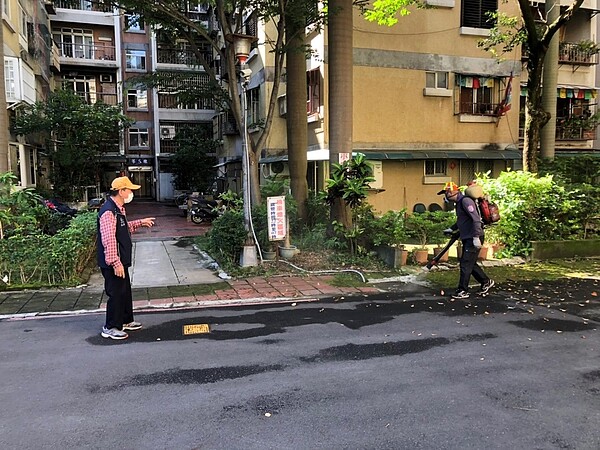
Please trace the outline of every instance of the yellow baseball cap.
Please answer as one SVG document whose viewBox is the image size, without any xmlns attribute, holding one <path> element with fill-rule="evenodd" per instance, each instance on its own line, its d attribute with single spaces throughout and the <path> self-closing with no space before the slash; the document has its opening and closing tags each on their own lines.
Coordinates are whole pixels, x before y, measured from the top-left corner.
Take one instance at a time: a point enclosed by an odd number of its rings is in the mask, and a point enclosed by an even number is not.
<svg viewBox="0 0 600 450">
<path fill-rule="evenodd" d="M 124 176 L 123 177 L 119 177 L 114 179 L 111 184 L 111 190 L 116 190 L 127 189 L 134 190 L 138 189 L 142 186 L 134 184 L 130 181 L 128 177 Z"/>
<path fill-rule="evenodd" d="M 459 189 L 459 187 L 453 182 L 446 182 L 444 188 L 445 189 L 443 189 L 437 193 L 438 195 L 445 194 L 447 190 L 448 191 L 458 191 Z"/>
</svg>

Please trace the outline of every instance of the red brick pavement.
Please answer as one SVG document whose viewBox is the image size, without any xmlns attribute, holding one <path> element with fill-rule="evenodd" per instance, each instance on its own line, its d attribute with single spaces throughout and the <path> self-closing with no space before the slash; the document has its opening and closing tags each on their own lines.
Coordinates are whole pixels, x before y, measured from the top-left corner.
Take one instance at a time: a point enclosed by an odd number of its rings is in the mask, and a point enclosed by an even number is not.
<svg viewBox="0 0 600 450">
<path fill-rule="evenodd" d="M 141 228 L 131 236 L 134 241 L 168 239 L 175 237 L 190 237 L 204 235 L 208 230 L 211 225 L 205 224 L 197 225 L 183 217 L 180 209 L 173 204 L 153 202 L 134 199 L 131 203 L 126 206 L 127 215 L 129 220 L 138 219 L 148 217 L 156 217 L 155 226 L 151 228 Z"/>
<path fill-rule="evenodd" d="M 370 287 L 353 288 L 349 287 L 336 287 L 329 285 L 334 275 L 296 275 L 298 276 L 253 277 L 243 280 L 233 280 L 227 281 L 230 288 L 217 291 L 213 294 L 190 297 L 179 297 L 134 301 L 134 308 L 139 309 L 187 305 L 191 306 L 206 305 L 212 302 L 240 300 L 241 305 L 244 299 L 274 299 L 279 298 L 298 299 L 302 298 L 344 295 L 378 293 L 378 289 Z M 208 231 L 210 225 L 197 225 L 187 221 L 182 215 L 180 210 L 174 205 L 144 201 L 136 199 L 126 207 L 128 218 L 132 220 L 147 217 L 156 217 L 155 226 L 151 228 L 143 228 L 131 236 L 136 241 L 154 239 L 168 239 L 176 237 L 190 237 L 202 235 Z"/>
</svg>

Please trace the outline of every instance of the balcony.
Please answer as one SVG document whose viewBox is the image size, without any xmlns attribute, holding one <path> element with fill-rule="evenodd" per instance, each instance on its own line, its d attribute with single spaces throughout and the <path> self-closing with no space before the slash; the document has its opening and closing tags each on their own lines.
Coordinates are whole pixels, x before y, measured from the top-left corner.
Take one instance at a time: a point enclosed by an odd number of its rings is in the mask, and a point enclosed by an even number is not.
<svg viewBox="0 0 600 450">
<path fill-rule="evenodd" d="M 109 67 L 117 67 L 117 63 L 115 59 L 115 47 L 111 45 L 102 44 L 81 44 L 61 41 L 57 43 L 62 64 L 79 65 L 101 65 Z"/>
<path fill-rule="evenodd" d="M 499 103 L 484 103 L 462 102 L 457 102 L 458 112 L 460 114 L 474 115 L 478 116 L 495 117 L 497 116 L 498 112 Z"/>
<path fill-rule="evenodd" d="M 198 99 L 193 102 L 181 102 L 176 94 L 167 94 L 159 92 L 158 97 L 158 103 L 160 109 L 177 109 L 186 110 L 190 109 L 195 110 L 214 110 L 214 103 L 212 99 Z"/>
<path fill-rule="evenodd" d="M 559 62 L 562 64 L 581 65 L 585 65 L 589 66 L 598 64 L 598 53 L 600 49 L 594 42 L 585 40 L 575 43 L 561 42 L 559 46 Z"/>
<path fill-rule="evenodd" d="M 114 7 L 109 4 L 107 5 L 103 5 L 102 2 L 86 0 L 72 1 L 74 0 L 56 0 L 54 3 L 55 8 L 69 9 L 74 10 L 84 11 L 103 12 L 112 12 Z"/>
<path fill-rule="evenodd" d="M 182 65 L 194 67 L 202 66 L 195 53 L 190 49 L 173 48 L 160 46 L 157 51 L 157 63 L 159 64 Z M 213 56 L 211 52 L 204 52 L 203 55 L 206 62 L 210 64 L 213 60 Z"/>
<path fill-rule="evenodd" d="M 98 93 L 84 92 L 77 92 L 75 93 L 84 100 L 86 104 L 90 105 L 95 104 L 101 102 L 107 105 L 114 106 L 118 104 L 117 94 Z"/>
</svg>

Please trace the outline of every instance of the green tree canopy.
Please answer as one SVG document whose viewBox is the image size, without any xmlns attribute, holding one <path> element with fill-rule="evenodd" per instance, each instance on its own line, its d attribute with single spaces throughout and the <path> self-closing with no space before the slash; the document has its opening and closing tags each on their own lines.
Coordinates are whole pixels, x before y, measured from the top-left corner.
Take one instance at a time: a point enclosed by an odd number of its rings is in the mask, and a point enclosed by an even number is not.
<svg viewBox="0 0 600 450">
<path fill-rule="evenodd" d="M 113 106 L 98 102 L 92 105 L 87 104 L 81 97 L 71 91 L 56 91 L 44 102 L 38 102 L 20 111 L 15 120 L 14 127 L 16 135 L 26 135 L 39 132 L 46 141 L 46 149 L 53 164 L 50 178 L 54 185 L 55 194 L 65 200 L 73 200 L 75 194 L 73 188 L 97 183 L 99 165 L 99 157 L 102 152 L 118 152 L 119 132 L 130 125 L 132 121 L 122 114 L 121 106 Z"/>
</svg>

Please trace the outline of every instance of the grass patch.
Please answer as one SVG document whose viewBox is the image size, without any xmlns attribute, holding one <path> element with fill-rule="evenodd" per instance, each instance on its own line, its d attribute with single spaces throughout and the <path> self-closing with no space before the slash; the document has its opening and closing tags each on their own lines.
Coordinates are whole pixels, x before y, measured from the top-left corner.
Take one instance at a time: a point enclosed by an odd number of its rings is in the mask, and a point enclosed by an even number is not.
<svg viewBox="0 0 600 450">
<path fill-rule="evenodd" d="M 499 283 L 510 281 L 536 281 L 540 282 L 549 281 L 554 281 L 566 278 L 588 278 L 597 277 L 600 272 L 600 259 L 590 258 L 584 259 L 575 259 L 555 260 L 540 262 L 535 262 L 514 266 L 483 267 L 486 274 Z M 457 266 L 454 270 L 436 270 L 431 272 L 426 275 L 426 280 L 435 286 L 442 287 L 452 286 L 457 284 L 459 275 L 459 270 Z"/>
<path fill-rule="evenodd" d="M 365 285 L 362 280 L 358 274 L 346 273 L 341 273 L 334 276 L 329 283 L 331 286 L 338 287 L 364 287 Z"/>
</svg>

